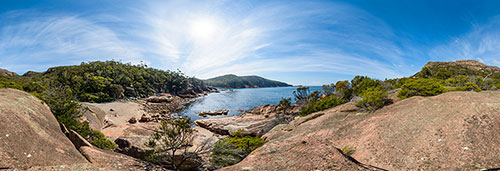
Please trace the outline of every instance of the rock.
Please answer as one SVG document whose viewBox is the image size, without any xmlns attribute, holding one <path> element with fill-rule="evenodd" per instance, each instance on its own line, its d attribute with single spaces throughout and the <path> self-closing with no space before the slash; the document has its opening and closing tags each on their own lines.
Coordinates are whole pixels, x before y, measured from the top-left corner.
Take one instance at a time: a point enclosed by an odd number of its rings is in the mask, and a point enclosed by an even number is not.
<svg viewBox="0 0 500 171">
<path fill-rule="evenodd" d="M 0 76 L 10 77 L 11 76 L 18 76 L 18 74 L 14 72 L 13 72 L 3 69 L 0 68 Z"/>
<path fill-rule="evenodd" d="M 500 91 L 484 91 L 482 92 L 451 92 L 431 97 L 413 97 L 396 102 L 372 113 L 361 113 L 348 109 L 353 107 L 355 103 L 351 102 L 326 110 L 311 114 L 305 117 L 301 117 L 287 124 L 278 125 L 263 136 L 268 142 L 253 152 L 242 161 L 235 165 L 221 170 L 241 170 L 246 167 L 252 170 L 280 170 L 284 168 L 292 170 L 356 170 L 366 168 L 374 170 L 381 168 L 389 170 L 476 170 L 480 168 L 498 168 L 500 149 L 500 104 Z M 347 146 L 354 148 L 355 152 L 348 158 L 340 154 L 337 150 Z"/>
<path fill-rule="evenodd" d="M 239 116 L 225 117 L 226 118 L 208 119 L 196 120 L 194 123 L 201 127 L 206 129 L 217 134 L 224 135 L 232 135 L 232 133 L 241 129 L 243 130 L 243 135 L 261 136 L 268 131 L 281 122 L 290 118 L 294 116 L 290 115 L 282 115 L 277 109 L 277 105 L 264 105 L 251 110 L 249 113 L 243 114 Z M 276 116 L 280 113 L 280 117 Z"/>
<path fill-rule="evenodd" d="M 172 102 L 173 98 L 172 100 L 172 96 L 168 95 L 170 96 L 156 96 L 147 98 L 146 101 L 152 103 L 168 103 Z"/>
<path fill-rule="evenodd" d="M 146 114 L 143 114 L 140 119 L 139 122 L 148 122 L 152 120 L 150 116 Z"/>
<path fill-rule="evenodd" d="M 133 124 L 137 123 L 137 119 L 134 117 L 131 118 L 127 121 L 131 124 Z"/>
<path fill-rule="evenodd" d="M 114 142 L 118 145 L 118 148 L 129 148 L 130 146 L 130 142 L 126 140 L 121 138 L 117 138 Z"/>
<path fill-rule="evenodd" d="M 48 106 L 38 99 L 30 94 L 22 91 L 11 89 L 0 89 L 0 168 L 27 168 L 35 166 L 44 166 L 65 165 L 84 164 L 88 162 L 78 151 L 67 137 L 63 133 L 56 119 L 50 110 Z"/>
<path fill-rule="evenodd" d="M 115 110 L 111 108 L 109 111 L 113 111 Z"/>
<path fill-rule="evenodd" d="M 109 151 L 102 150 L 94 147 L 88 146 L 84 146 L 80 148 L 81 153 L 94 165 L 98 167 L 102 168 L 106 170 L 159 170 L 162 168 L 147 162 L 142 161 L 126 155 Z"/>
<path fill-rule="evenodd" d="M 88 121 L 91 128 L 95 130 L 100 130 L 104 127 L 106 126 L 105 121 L 106 112 L 95 106 L 91 103 L 81 102 L 82 107 L 80 110 L 83 114 L 83 120 Z"/>
<path fill-rule="evenodd" d="M 229 112 L 229 110 L 216 110 L 214 111 L 204 111 L 199 113 L 200 116 L 206 117 L 208 115 L 214 116 L 215 115 L 227 115 Z"/>
</svg>

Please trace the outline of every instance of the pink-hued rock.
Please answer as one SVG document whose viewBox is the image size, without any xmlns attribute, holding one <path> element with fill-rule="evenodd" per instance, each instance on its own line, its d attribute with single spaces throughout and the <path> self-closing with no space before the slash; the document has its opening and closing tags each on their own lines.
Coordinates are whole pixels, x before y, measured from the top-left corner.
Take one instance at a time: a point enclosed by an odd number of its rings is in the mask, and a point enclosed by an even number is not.
<svg viewBox="0 0 500 171">
<path fill-rule="evenodd" d="M 34 166 L 42 166 L 61 165 L 81 163 L 88 163 L 86 159 L 82 156 L 69 140 L 63 133 L 56 119 L 50 110 L 48 106 L 38 99 L 30 94 L 22 91 L 11 89 L 0 89 L 0 125 L 0 168 L 24 168 Z"/>
<path fill-rule="evenodd" d="M 262 137 L 269 141 L 253 152 L 240 163 L 221 170 L 360 170 L 364 168 L 374 169 L 378 167 L 389 170 L 476 170 L 500 167 L 500 147 L 500 91 L 484 91 L 479 93 L 475 92 L 451 92 L 432 97 L 413 97 L 398 101 L 373 113 L 356 112 L 353 101 L 330 109 L 299 118 L 286 125 L 278 125 Z M 347 146 L 356 149 L 351 159 L 341 155 L 336 150 Z"/>
</svg>

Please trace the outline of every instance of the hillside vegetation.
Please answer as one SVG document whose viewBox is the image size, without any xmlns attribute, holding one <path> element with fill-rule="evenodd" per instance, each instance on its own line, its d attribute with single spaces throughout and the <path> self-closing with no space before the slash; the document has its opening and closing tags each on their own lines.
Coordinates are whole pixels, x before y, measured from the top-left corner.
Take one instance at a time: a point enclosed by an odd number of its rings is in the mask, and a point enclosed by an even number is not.
<svg viewBox="0 0 500 171">
<path fill-rule="evenodd" d="M 231 74 L 227 75 L 226 75 L 204 80 L 205 83 L 211 86 L 223 88 L 249 88 L 270 87 L 284 87 L 291 86 L 289 84 L 277 81 L 267 79 L 257 76 L 238 76 Z"/>
<path fill-rule="evenodd" d="M 333 83 L 329 85 L 323 85 L 323 91 L 309 92 L 308 87 L 300 87 L 294 93 L 298 104 L 303 106 L 301 116 L 333 107 L 351 101 L 357 101 L 356 105 L 361 108 L 368 111 L 374 111 L 388 104 L 393 103 L 388 98 L 387 92 L 399 89 L 397 96 L 402 99 L 414 96 L 433 96 L 452 91 L 474 91 L 479 92 L 483 90 L 497 90 L 500 86 L 500 68 L 493 66 L 489 66 L 473 60 L 460 60 L 453 62 L 429 62 L 416 74 L 408 78 L 387 79 L 383 81 L 374 79 L 364 76 L 357 76 L 350 81 L 346 80 Z"/>
<path fill-rule="evenodd" d="M 310 92 L 308 87 L 299 87 L 294 93 L 298 105 L 302 107 L 299 117 L 287 124 L 278 125 L 261 137 L 269 141 L 237 164 L 220 170 L 280 170 L 284 168 L 295 170 L 459 170 L 485 170 L 498 168 L 499 159 L 496 155 L 500 151 L 496 148 L 500 143 L 497 132 L 500 131 L 499 122 L 499 92 L 490 90 L 497 90 L 500 85 L 500 68 L 492 66 L 487 66 L 476 61 L 464 60 L 453 62 L 431 62 L 425 65 L 420 72 L 411 77 L 386 80 L 378 80 L 363 76 L 357 76 L 350 81 L 346 80 L 323 86 L 323 90 Z"/>
<path fill-rule="evenodd" d="M 80 122 L 79 120 L 82 115 L 82 107 L 77 101 L 92 102 L 107 102 L 127 97 L 146 97 L 160 93 L 180 94 L 200 91 L 200 89 L 210 89 L 205 84 L 197 79 L 187 77 L 179 71 L 166 71 L 150 68 L 145 65 L 137 65 L 125 64 L 113 61 L 95 62 L 84 63 L 74 66 L 65 66 L 50 68 L 45 72 L 41 73 L 33 72 L 28 72 L 21 76 L 4 70 L 1 71 L 0 78 L 0 88 L 13 88 L 29 92 L 42 100 L 48 105 L 58 121 L 70 129 L 74 130 L 98 147 L 111 149 L 115 147 L 114 143 L 106 139 L 102 133 L 90 128 L 88 122 Z"/>
</svg>

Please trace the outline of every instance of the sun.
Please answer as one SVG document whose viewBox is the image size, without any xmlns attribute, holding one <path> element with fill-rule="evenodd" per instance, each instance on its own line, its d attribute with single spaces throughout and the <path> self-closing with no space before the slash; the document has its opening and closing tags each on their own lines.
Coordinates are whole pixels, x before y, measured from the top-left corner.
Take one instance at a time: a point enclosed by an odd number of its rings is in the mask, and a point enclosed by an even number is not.
<svg viewBox="0 0 500 171">
<path fill-rule="evenodd" d="M 217 25 L 214 19 L 207 17 L 201 17 L 203 18 L 199 18 L 192 21 L 190 27 L 190 35 L 196 40 L 207 40 L 213 37 L 217 31 Z"/>
</svg>

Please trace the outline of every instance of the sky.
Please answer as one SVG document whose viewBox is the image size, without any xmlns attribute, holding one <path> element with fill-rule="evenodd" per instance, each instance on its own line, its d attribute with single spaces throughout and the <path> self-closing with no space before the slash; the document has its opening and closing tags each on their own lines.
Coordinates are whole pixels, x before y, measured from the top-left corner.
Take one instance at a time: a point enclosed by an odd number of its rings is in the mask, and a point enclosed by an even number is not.
<svg viewBox="0 0 500 171">
<path fill-rule="evenodd" d="M 500 66 L 500 1 L 466 0 L 413 0 L 351 0 L 341 1 L 288 0 L 284 1 L 262 0 L 243 1 L 239 0 L 146 0 L 93 0 L 77 1 L 55 0 L 1 0 L 0 5 L 0 67 L 22 74 L 28 71 L 42 72 L 53 66 L 77 65 L 82 62 L 112 60 L 135 64 L 145 64 L 151 67 L 166 70 L 180 70 L 187 75 L 205 79 L 226 74 L 247 75 L 256 75 L 297 85 L 321 85 L 343 80 L 350 80 L 356 75 L 364 75 L 378 79 L 394 78 L 411 76 L 429 61 L 451 61 L 463 59 L 474 59 L 489 65 Z"/>
</svg>

